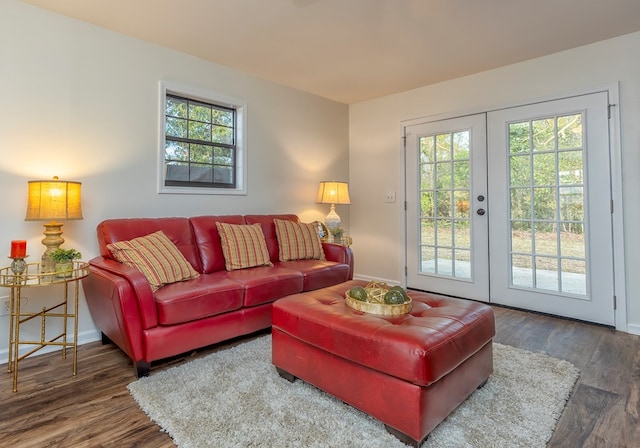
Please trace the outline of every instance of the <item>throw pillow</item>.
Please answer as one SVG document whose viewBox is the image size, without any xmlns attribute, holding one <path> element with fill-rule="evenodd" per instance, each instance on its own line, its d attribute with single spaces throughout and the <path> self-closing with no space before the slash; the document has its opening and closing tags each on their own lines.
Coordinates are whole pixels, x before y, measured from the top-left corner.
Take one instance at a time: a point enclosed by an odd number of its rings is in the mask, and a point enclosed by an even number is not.
<svg viewBox="0 0 640 448">
<path fill-rule="evenodd" d="M 274 219 L 275 226 L 279 249 L 279 261 L 285 261 L 307 259 L 315 259 L 324 260 L 325 256 L 318 233 L 317 223 L 298 223 L 287 220 Z"/>
<path fill-rule="evenodd" d="M 225 260 L 225 267 L 227 271 L 242 269 L 259 266 L 273 266 L 270 260 L 265 238 L 260 224 L 245 225 L 216 222 L 217 229 L 220 236 L 223 253 Z"/>
<path fill-rule="evenodd" d="M 171 240 L 160 230 L 154 233 L 127 241 L 121 241 L 107 245 L 114 258 L 120 262 L 136 268 L 144 274 L 154 291 L 165 285 L 198 277 L 199 275 Z"/>
</svg>

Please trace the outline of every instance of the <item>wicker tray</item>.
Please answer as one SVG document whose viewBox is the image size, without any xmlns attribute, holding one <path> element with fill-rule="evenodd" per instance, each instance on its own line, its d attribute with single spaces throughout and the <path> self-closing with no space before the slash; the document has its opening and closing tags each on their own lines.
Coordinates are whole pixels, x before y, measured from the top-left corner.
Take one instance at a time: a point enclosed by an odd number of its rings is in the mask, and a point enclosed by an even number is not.
<svg viewBox="0 0 640 448">
<path fill-rule="evenodd" d="M 387 316 L 394 316 L 406 314 L 410 312 L 412 307 L 412 302 L 410 297 L 409 301 L 402 304 L 385 304 L 383 301 L 384 294 L 390 289 L 385 283 L 371 282 L 364 287 L 367 290 L 369 297 L 367 302 L 354 299 L 349 296 L 348 291 L 345 294 L 345 301 L 346 305 L 353 309 L 366 313 Z"/>
</svg>

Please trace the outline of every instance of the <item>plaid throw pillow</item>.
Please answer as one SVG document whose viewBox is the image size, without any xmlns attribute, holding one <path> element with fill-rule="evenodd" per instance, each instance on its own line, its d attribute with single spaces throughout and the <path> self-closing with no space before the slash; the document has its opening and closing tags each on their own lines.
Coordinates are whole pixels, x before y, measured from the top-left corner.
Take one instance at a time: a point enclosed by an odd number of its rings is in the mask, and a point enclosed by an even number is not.
<svg viewBox="0 0 640 448">
<path fill-rule="evenodd" d="M 270 260 L 265 238 L 260 224 L 244 225 L 215 222 L 220 236 L 223 253 L 225 260 L 225 267 L 227 271 L 242 269 L 259 266 L 273 266 Z"/>
<path fill-rule="evenodd" d="M 279 249 L 279 260 L 283 262 L 285 261 L 307 259 L 315 259 L 324 260 L 325 256 L 318 233 L 317 223 L 298 223 L 287 220 L 274 219 L 275 226 Z"/>
<path fill-rule="evenodd" d="M 154 233 L 127 241 L 121 241 L 107 245 L 108 250 L 112 253 L 113 257 L 120 262 L 136 268 L 144 274 L 154 291 L 165 285 L 198 277 L 199 275 L 175 245 L 161 230 Z"/>
</svg>

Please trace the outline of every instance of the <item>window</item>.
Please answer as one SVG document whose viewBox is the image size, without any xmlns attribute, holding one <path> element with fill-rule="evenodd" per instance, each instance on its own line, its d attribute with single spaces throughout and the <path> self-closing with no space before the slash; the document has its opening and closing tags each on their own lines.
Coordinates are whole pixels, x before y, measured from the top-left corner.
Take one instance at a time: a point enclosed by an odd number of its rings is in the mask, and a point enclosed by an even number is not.
<svg viewBox="0 0 640 448">
<path fill-rule="evenodd" d="M 206 92 L 197 92 L 192 89 L 176 87 L 161 83 L 162 102 L 159 189 L 160 193 L 223 194 L 245 194 L 245 168 L 246 151 L 244 147 L 245 111 L 246 107 L 242 102 Z"/>
</svg>

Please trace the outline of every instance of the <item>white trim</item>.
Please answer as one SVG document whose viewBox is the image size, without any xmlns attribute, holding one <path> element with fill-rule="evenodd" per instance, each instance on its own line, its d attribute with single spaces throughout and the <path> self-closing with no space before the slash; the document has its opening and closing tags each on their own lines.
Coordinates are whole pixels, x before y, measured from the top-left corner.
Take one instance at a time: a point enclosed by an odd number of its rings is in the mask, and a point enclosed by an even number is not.
<svg viewBox="0 0 640 448">
<path fill-rule="evenodd" d="M 640 324 L 633 324 L 629 323 L 627 326 L 627 332 L 631 334 L 638 335 L 640 335 Z"/>
<path fill-rule="evenodd" d="M 202 89 L 186 86 L 171 82 L 161 80 L 159 84 L 158 119 L 158 155 L 157 178 L 157 193 L 162 194 L 188 194 L 211 195 L 247 195 L 247 170 L 248 164 L 247 135 L 247 104 L 245 100 L 234 98 L 214 92 Z M 214 188 L 176 187 L 164 185 L 165 172 L 164 158 L 165 136 L 165 107 L 167 91 L 207 102 L 217 104 L 235 109 L 237 114 L 236 171 L 236 189 Z"/>
<path fill-rule="evenodd" d="M 609 103 L 614 107 L 610 107 L 611 115 L 609 122 L 610 143 L 611 193 L 614 206 L 612 216 L 614 263 L 614 292 L 616 296 L 617 308 L 615 312 L 615 324 L 616 330 L 628 332 L 627 315 L 627 305 L 626 282 L 624 231 L 623 217 L 622 176 L 622 152 L 620 136 L 619 91 L 619 82 L 609 86 L 606 90 L 609 96 Z"/>
</svg>

